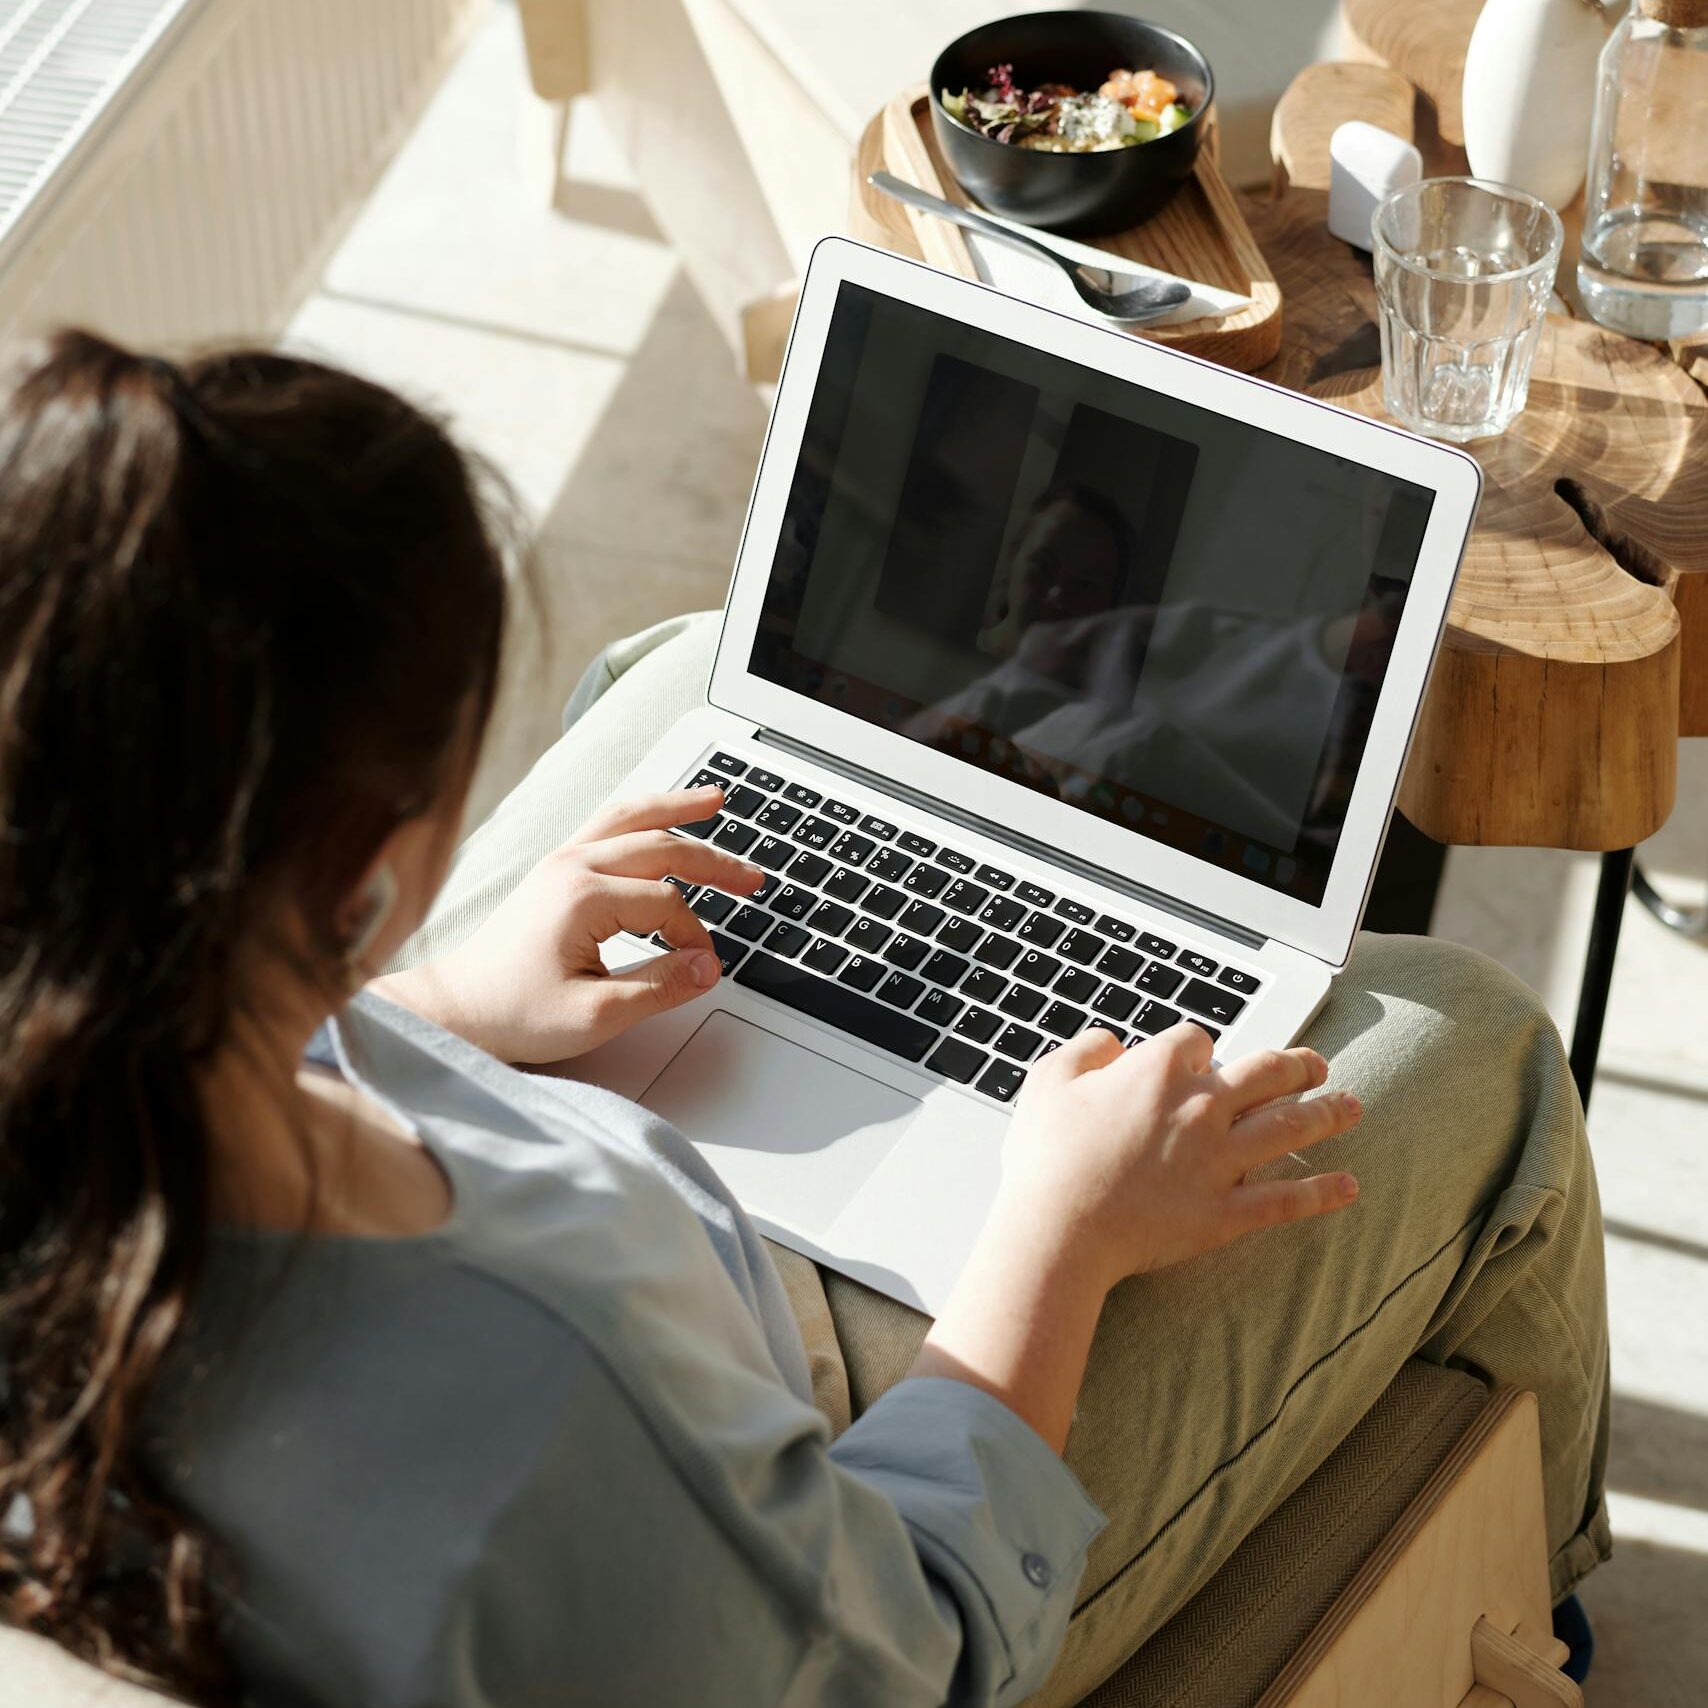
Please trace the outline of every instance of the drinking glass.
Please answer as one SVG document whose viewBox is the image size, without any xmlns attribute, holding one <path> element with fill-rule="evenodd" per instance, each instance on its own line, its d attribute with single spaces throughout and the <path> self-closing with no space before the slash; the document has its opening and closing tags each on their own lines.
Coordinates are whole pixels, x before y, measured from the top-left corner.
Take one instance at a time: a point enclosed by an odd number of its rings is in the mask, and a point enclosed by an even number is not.
<svg viewBox="0 0 1708 1708">
<path fill-rule="evenodd" d="M 1411 429 L 1443 440 L 1464 441 L 1501 433 L 1522 409 L 1561 250 L 1562 222 L 1548 205 L 1512 187 L 1472 178 L 1440 178 L 1396 189 L 1377 208 L 1372 219 L 1375 282 L 1379 304 L 1384 403 L 1392 417 Z"/>
</svg>

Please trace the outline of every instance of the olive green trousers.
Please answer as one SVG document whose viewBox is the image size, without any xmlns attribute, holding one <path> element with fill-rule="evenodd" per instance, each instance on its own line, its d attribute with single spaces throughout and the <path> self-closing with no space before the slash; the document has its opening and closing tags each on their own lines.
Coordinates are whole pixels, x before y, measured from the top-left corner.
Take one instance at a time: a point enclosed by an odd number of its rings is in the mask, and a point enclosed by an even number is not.
<svg viewBox="0 0 1708 1708">
<path fill-rule="evenodd" d="M 1206 1581 L 1241 1540 L 1328 1456 L 1411 1356 L 1452 1363 L 1538 1395 L 1552 1582 L 1558 1600 L 1610 1550 L 1603 1486 L 1608 1434 L 1608 1347 L 1599 1198 L 1579 1104 L 1558 1033 L 1535 994 L 1488 958 L 1436 940 L 1365 935 L 1305 1039 L 1330 1061 L 1330 1084 L 1355 1089 L 1366 1110 L 1361 1126 L 1312 1152 L 1311 1168 L 1351 1170 L 1362 1182 L 1357 1203 L 1330 1217 L 1267 1233 L 1117 1289 L 1104 1310 L 1066 1457 L 1110 1523 L 1094 1545 L 1061 1658 L 1038 1703 L 1071 1704 L 1106 1677 Z M 424 960 L 468 934 L 539 859 L 573 832 L 679 715 L 702 701 L 718 624 L 710 614 L 677 619 L 612 646 L 589 670 L 566 709 L 566 732 L 464 847 L 433 913 L 399 962 Z M 840 1425 L 906 1373 L 929 1323 L 919 1313 L 776 1247 L 808 1346 L 819 1404 Z"/>
</svg>

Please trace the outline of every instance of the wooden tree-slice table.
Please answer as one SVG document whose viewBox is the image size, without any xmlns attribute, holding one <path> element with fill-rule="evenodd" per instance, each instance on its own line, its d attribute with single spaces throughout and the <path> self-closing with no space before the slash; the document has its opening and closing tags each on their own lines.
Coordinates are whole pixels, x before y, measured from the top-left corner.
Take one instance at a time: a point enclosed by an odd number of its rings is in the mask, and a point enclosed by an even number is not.
<svg viewBox="0 0 1708 1708">
<path fill-rule="evenodd" d="M 1663 825 L 1673 805 L 1679 735 L 1708 734 L 1708 399 L 1664 350 L 1554 315 L 1539 346 L 1526 410 L 1504 435 L 1467 446 L 1485 467 L 1486 487 L 1401 792 L 1401 810 L 1425 834 L 1445 843 L 1626 851 Z M 1328 134 L 1349 117 L 1409 130 L 1410 87 L 1396 73 L 1369 63 L 1310 67 L 1277 106 L 1274 137 L 1279 195 L 1241 198 L 1245 216 L 1283 293 L 1281 348 L 1260 376 L 1383 420 L 1376 308 L 1369 258 L 1327 233 Z M 910 226 L 859 193 L 882 148 L 876 119 L 862 147 L 852 214 L 856 234 L 906 253 L 920 253 Z M 1579 1021 L 1600 1030 L 1587 990 Z"/>
</svg>

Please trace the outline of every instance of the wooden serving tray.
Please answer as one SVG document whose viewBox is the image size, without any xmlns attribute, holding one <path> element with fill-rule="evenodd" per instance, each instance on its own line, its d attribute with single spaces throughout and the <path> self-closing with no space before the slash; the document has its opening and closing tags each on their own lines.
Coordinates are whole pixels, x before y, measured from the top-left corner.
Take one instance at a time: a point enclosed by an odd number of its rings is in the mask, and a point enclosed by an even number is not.
<svg viewBox="0 0 1708 1708">
<path fill-rule="evenodd" d="M 1117 256 L 1250 297 L 1250 306 L 1232 313 L 1166 325 L 1131 329 L 1131 333 L 1243 371 L 1257 370 L 1277 355 L 1282 333 L 1281 292 L 1208 148 L 1199 151 L 1194 175 L 1158 214 L 1135 228 L 1109 236 L 1082 240 Z M 868 173 L 881 167 L 928 192 L 965 205 L 976 206 L 947 169 L 932 134 L 927 88 L 922 84 L 895 97 L 869 128 L 861 143 L 855 194 L 864 234 L 886 246 L 952 273 L 977 279 L 978 271 L 962 231 L 944 221 L 908 210 L 866 183 Z"/>
</svg>

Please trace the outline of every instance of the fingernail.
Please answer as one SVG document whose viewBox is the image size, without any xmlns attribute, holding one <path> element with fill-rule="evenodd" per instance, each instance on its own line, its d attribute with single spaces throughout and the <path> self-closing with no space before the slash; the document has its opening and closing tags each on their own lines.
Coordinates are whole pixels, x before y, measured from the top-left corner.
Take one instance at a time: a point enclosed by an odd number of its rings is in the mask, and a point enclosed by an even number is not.
<svg viewBox="0 0 1708 1708">
<path fill-rule="evenodd" d="M 689 971 L 694 983 L 702 988 L 710 987 L 718 978 L 720 970 L 719 963 L 716 957 L 709 953 L 701 951 L 692 955 L 689 960 Z"/>
<path fill-rule="evenodd" d="M 703 796 L 722 795 L 723 789 L 721 785 L 715 784 L 705 784 L 700 786 L 699 793 Z"/>
<path fill-rule="evenodd" d="M 1357 1198 L 1358 1192 L 1358 1183 L 1354 1176 L 1343 1174 L 1338 1178 L 1338 1190 L 1343 1201 L 1349 1202 Z"/>
<path fill-rule="evenodd" d="M 746 869 L 749 880 L 756 882 L 764 881 L 765 870 L 755 865 L 748 865 Z"/>
</svg>

